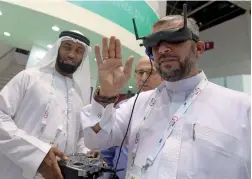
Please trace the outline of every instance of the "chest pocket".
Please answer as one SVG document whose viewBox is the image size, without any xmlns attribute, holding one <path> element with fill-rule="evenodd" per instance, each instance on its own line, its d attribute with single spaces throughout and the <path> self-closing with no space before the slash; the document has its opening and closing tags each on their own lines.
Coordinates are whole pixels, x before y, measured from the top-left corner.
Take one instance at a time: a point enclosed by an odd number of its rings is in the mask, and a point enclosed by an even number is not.
<svg viewBox="0 0 252 179">
<path fill-rule="evenodd" d="M 189 162 L 187 174 L 189 178 L 194 179 L 247 179 L 247 175 L 246 166 L 242 158 L 242 153 L 241 142 L 236 138 L 230 135 L 210 128 L 199 124 L 195 124 L 193 129 L 194 135 L 193 139 L 191 143 L 191 155 L 189 158 Z"/>
</svg>

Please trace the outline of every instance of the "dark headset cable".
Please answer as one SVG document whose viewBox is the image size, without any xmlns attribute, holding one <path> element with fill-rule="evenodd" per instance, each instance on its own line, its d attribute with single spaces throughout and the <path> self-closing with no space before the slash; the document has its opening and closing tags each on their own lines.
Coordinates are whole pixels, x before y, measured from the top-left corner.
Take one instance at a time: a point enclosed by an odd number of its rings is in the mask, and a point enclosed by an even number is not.
<svg viewBox="0 0 252 179">
<path fill-rule="evenodd" d="M 113 172 L 112 179 L 119 179 L 117 175 L 116 175 L 118 163 L 120 158 L 122 148 L 125 140 L 127 136 L 128 132 L 131 122 L 134 110 L 135 105 L 139 95 L 143 87 L 149 78 L 152 74 L 153 70 L 153 66 L 152 61 L 150 58 L 151 70 L 151 71 L 149 75 L 146 79 L 141 87 L 137 93 L 137 95 L 133 105 L 129 121 L 127 127 L 126 132 L 123 139 L 121 144 L 120 147 L 119 154 L 117 159 L 115 169 L 114 167 Z"/>
</svg>

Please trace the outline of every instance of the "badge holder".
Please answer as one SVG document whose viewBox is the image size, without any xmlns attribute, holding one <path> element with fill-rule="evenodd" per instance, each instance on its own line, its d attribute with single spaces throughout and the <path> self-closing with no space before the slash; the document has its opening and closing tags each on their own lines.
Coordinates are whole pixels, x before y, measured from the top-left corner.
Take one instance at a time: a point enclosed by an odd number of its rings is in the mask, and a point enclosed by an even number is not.
<svg viewBox="0 0 252 179">
<path fill-rule="evenodd" d="M 136 169 L 135 167 L 130 169 L 129 169 L 126 174 L 126 179 L 142 179 L 145 177 L 143 177 L 140 169 Z"/>
</svg>

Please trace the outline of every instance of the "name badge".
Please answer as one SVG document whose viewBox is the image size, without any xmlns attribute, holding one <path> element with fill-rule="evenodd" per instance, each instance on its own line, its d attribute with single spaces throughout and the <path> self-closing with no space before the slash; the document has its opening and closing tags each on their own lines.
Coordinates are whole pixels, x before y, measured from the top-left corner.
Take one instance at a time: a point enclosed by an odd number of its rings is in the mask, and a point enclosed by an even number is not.
<svg viewBox="0 0 252 179">
<path fill-rule="evenodd" d="M 127 171 L 126 178 L 127 179 L 141 179 L 141 175 L 134 173 L 130 171 Z"/>
<path fill-rule="evenodd" d="M 141 170 L 141 168 L 135 165 L 133 167 L 129 167 L 129 169 L 127 171 L 126 175 L 126 179 L 143 179 L 147 178 L 146 173 L 142 173 Z"/>
</svg>

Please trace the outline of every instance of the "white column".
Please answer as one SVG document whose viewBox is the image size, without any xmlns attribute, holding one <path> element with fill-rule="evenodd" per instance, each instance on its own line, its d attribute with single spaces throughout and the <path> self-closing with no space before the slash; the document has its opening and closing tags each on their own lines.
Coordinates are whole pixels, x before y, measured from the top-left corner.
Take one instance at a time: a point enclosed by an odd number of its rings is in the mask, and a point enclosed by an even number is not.
<svg viewBox="0 0 252 179">
<path fill-rule="evenodd" d="M 47 51 L 48 50 L 44 48 L 36 45 L 33 45 L 32 49 L 31 49 L 29 57 L 27 62 L 26 69 L 29 68 L 33 67 L 37 62 L 43 58 Z"/>
<path fill-rule="evenodd" d="M 149 6 L 155 11 L 157 15 L 161 18 L 165 16 L 166 16 L 166 1 L 149 1 L 147 0 L 146 3 L 148 3 Z"/>
<path fill-rule="evenodd" d="M 226 81 L 227 87 L 228 88 L 239 91 L 244 92 L 250 94 L 251 94 L 251 75 L 238 75 L 236 76 L 230 76 L 226 77 Z"/>
</svg>

